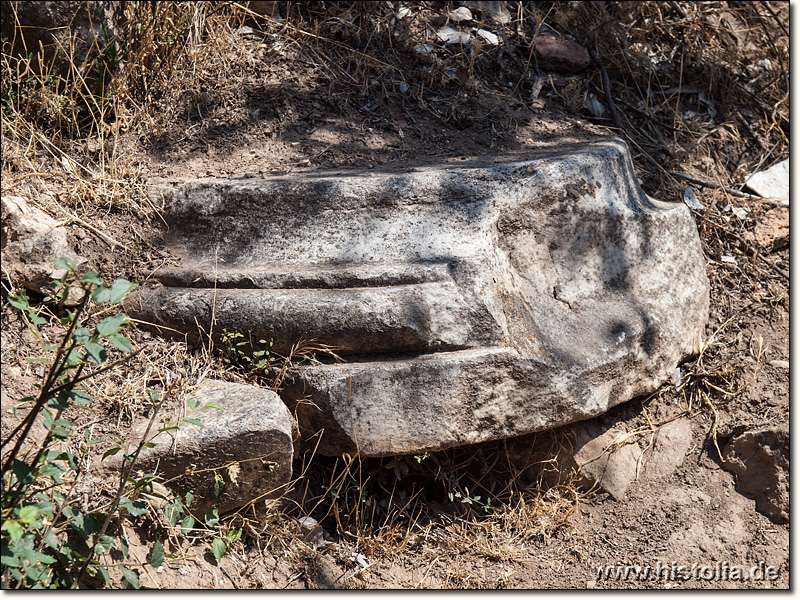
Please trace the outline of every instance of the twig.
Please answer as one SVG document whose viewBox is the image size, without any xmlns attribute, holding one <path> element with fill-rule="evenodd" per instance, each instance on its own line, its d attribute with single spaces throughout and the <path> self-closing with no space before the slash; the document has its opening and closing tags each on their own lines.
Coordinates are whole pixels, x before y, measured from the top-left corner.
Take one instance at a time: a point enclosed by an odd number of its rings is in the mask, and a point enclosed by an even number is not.
<svg viewBox="0 0 800 600">
<path fill-rule="evenodd" d="M 679 4 L 677 1 L 671 1 L 670 4 L 683 18 L 687 18 L 687 14 L 685 11 Z"/>
<path fill-rule="evenodd" d="M 635 112 L 642 116 L 647 118 L 659 126 L 673 131 L 680 132 L 681 130 L 669 124 L 664 122 L 656 117 L 640 109 L 626 101 L 624 99 L 618 98 L 617 100 Z"/>
<path fill-rule="evenodd" d="M 48 173 L 34 172 L 29 172 L 13 179 L 10 183 L 2 188 L 3 193 L 7 192 L 14 188 L 26 178 L 35 176 L 42 177 L 46 177 L 50 175 Z"/>
<path fill-rule="evenodd" d="M 59 203 L 56 202 L 57 206 L 67 215 L 68 219 L 61 224 L 62 226 L 70 223 L 75 222 L 99 236 L 104 241 L 113 249 L 118 246 L 127 251 L 127 246 L 117 241 L 85 221 L 71 213 Z"/>
<path fill-rule="evenodd" d="M 775 20 L 778 25 L 783 31 L 787 38 L 790 38 L 789 34 L 787 30 L 784 26 L 779 17 L 773 11 L 769 6 L 767 2 L 763 1 L 758 2 L 766 9 Z"/>
<path fill-rule="evenodd" d="M 750 133 L 764 152 L 768 152 L 769 151 L 766 145 L 760 136 L 758 135 L 750 124 L 745 118 L 740 111 L 737 111 L 737 115 L 746 128 Z"/>
<path fill-rule="evenodd" d="M 439 559 L 439 557 L 436 557 L 430 564 L 427 569 L 423 576 L 417 583 L 414 587 L 414 589 L 418 589 L 422 582 L 426 579 L 432 568 L 436 563 Z"/>
<path fill-rule="evenodd" d="M 591 58 L 600 69 L 603 82 L 603 85 L 606 99 L 614 125 L 620 130 L 630 139 L 630 136 L 625 128 L 620 122 L 611 93 L 610 82 L 606 69 L 593 49 L 587 45 L 586 48 Z"/>
<path fill-rule="evenodd" d="M 685 180 L 696 185 L 718 189 L 720 189 L 733 196 L 751 199 L 759 199 L 762 197 L 749 194 L 723 186 L 722 185 L 672 170 L 666 171 L 671 175 Z"/>
</svg>

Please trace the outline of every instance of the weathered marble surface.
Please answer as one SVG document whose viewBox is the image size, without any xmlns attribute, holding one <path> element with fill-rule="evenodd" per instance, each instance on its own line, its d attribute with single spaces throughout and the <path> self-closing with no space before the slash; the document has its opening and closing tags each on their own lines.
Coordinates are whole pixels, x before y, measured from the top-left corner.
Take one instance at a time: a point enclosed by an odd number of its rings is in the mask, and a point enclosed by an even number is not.
<svg viewBox="0 0 800 600">
<path fill-rule="evenodd" d="M 186 415 L 182 408 L 170 415 L 161 415 L 149 434 L 152 446 L 143 448 L 135 467 L 146 472 L 156 472 L 170 482 L 170 488 L 183 494 L 192 490 L 195 496 L 191 509 L 194 514 L 201 516 L 214 507 L 221 513 L 241 507 L 249 502 L 275 498 L 283 494 L 292 477 L 293 441 L 297 434 L 297 424 L 287 408 L 273 391 L 240 384 L 218 381 L 205 381 L 185 398 L 186 404 L 195 401 L 203 407 L 212 402 L 219 408 L 200 408 Z M 149 421 L 141 421 L 133 429 L 129 438 L 136 444 L 143 438 Z M 124 454 L 119 453 L 106 460 L 105 469 L 120 470 Z M 165 416 L 170 418 L 170 425 L 179 428 L 157 433 Z M 223 483 L 219 494 L 215 493 L 215 477 L 220 477 Z M 202 426 L 182 420 L 184 416 L 202 422 Z"/>
<path fill-rule="evenodd" d="M 193 340 L 208 332 L 239 331 L 274 340 L 274 350 L 284 352 L 301 337 L 337 347 L 346 362 L 298 368 L 282 397 L 296 413 L 304 440 L 322 431 L 320 453 L 361 452 L 367 456 L 410 453 L 523 434 L 591 417 L 635 396 L 653 391 L 666 380 L 681 359 L 694 352 L 708 314 L 709 286 L 696 225 L 686 205 L 649 199 L 639 188 L 624 142 L 609 137 L 589 142 L 546 151 L 520 162 L 485 165 L 456 165 L 398 173 L 377 172 L 292 174 L 261 179 L 196 180 L 162 185 L 170 247 L 183 263 L 158 274 L 164 287 L 139 290 L 127 307 L 133 316 L 177 330 Z"/>
</svg>

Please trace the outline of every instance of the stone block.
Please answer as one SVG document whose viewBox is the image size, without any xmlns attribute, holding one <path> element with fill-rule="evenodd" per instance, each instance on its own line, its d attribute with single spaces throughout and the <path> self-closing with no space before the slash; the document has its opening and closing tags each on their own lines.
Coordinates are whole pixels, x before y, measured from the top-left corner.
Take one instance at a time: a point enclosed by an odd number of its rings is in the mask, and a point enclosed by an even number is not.
<svg viewBox="0 0 800 600">
<path fill-rule="evenodd" d="M 662 202 L 642 193 L 624 142 L 602 137 L 529 154 L 525 159 L 381 172 L 319 172 L 252 179 L 213 179 L 161 182 L 170 249 L 182 263 L 159 274 L 163 286 L 136 290 L 125 307 L 131 316 L 173 329 L 194 342 L 227 329 L 274 341 L 273 351 L 285 354 L 301 337 L 332 346 L 347 362 L 298 367 L 281 395 L 297 414 L 305 448 L 319 443 L 320 453 L 360 452 L 370 456 L 415 453 L 531 433 L 599 415 L 615 405 L 658 388 L 682 359 L 695 352 L 708 315 L 709 287 L 697 227 L 685 204 Z"/>
<path fill-rule="evenodd" d="M 183 494 L 193 489 L 196 498 L 190 508 L 193 513 L 200 517 L 214 507 L 221 514 L 258 499 L 269 499 L 281 496 L 292 477 L 293 440 L 297 432 L 296 421 L 275 392 L 246 385 L 215 381 L 202 384 L 187 397 L 187 401 L 199 401 L 202 406 L 209 402 L 215 402 L 220 408 L 202 408 L 192 413 L 189 418 L 201 420 L 203 427 L 182 420 L 182 414 L 160 415 L 150 432 L 151 436 L 158 431 L 157 425 L 170 416 L 170 423 L 179 425 L 179 429 L 161 432 L 152 439 L 153 448 L 143 448 L 135 467 L 147 473 L 155 472 L 167 480 L 178 477 L 167 486 Z M 145 434 L 147 422 L 142 422 L 131 431 L 128 442 L 135 445 Z M 121 454 L 106 460 L 108 468 L 120 468 Z M 222 478 L 224 490 L 218 497 L 215 492 L 215 475 Z"/>
</svg>

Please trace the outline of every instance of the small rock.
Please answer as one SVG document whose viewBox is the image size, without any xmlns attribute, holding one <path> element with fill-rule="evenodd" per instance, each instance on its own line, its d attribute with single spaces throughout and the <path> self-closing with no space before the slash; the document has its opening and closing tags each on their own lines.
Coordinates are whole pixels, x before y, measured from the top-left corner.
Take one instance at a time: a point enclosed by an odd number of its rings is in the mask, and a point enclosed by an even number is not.
<svg viewBox="0 0 800 600">
<path fill-rule="evenodd" d="M 696 210 L 705 210 L 705 208 L 699 200 L 693 187 L 689 187 L 688 189 L 684 191 L 683 199 L 689 208 Z"/>
<path fill-rule="evenodd" d="M 762 197 L 789 198 L 789 158 L 783 161 L 774 165 L 765 171 L 758 172 L 751 175 L 746 181 L 746 186 L 757 194 Z"/>
<path fill-rule="evenodd" d="M 472 14 L 469 8 L 462 6 L 448 13 L 448 18 L 452 21 L 458 23 L 464 21 L 469 21 L 473 19 Z"/>
<path fill-rule="evenodd" d="M 789 370 L 790 366 L 790 365 L 789 361 L 783 360 L 772 360 L 768 362 L 772 366 L 783 369 Z"/>
<path fill-rule="evenodd" d="M 179 429 L 160 433 L 151 440 L 153 447 L 143 448 L 135 469 L 151 473 L 154 469 L 166 479 L 179 477 L 169 486 L 183 495 L 191 489 L 196 496 L 191 511 L 201 514 L 215 507 L 221 513 L 237 508 L 255 499 L 274 498 L 282 493 L 292 474 L 293 444 L 297 426 L 290 412 L 275 392 L 240 384 L 214 381 L 204 383 L 188 397 L 187 401 L 200 401 L 202 406 L 214 401 L 222 409 L 202 408 L 186 416 L 202 421 L 203 427 L 180 420 L 181 414 L 173 415 L 170 423 L 179 425 Z M 133 429 L 128 439 L 131 444 L 137 444 L 144 435 L 148 422 L 143 422 Z M 118 469 L 121 464 L 122 452 L 108 459 L 106 468 Z M 224 488 L 219 496 L 215 496 L 215 476 L 222 476 Z"/>
<path fill-rule="evenodd" d="M 768 517 L 774 522 L 783 523 L 789 521 L 789 430 L 787 424 L 781 424 L 743 433 L 730 441 L 723 450 L 723 468 L 735 474 L 737 487 L 741 492 L 755 497 L 757 510 Z"/>
<path fill-rule="evenodd" d="M 768 211 L 758 222 L 755 227 L 752 237 L 758 247 L 763 251 L 770 252 L 784 248 L 789 245 L 789 209 L 786 207 L 777 207 Z"/>
<path fill-rule="evenodd" d="M 548 32 L 539 35 L 535 41 L 535 51 L 539 66 L 543 69 L 569 74 L 578 72 L 586 68 L 590 62 L 588 51 L 574 40 Z"/>
<path fill-rule="evenodd" d="M 476 33 L 484 42 L 490 45 L 499 45 L 500 41 L 498 36 L 493 33 L 483 29 L 477 29 Z"/>
<path fill-rule="evenodd" d="M 7 195 L 0 200 L 2 213 L 2 232 L 0 244 L 2 248 L 2 268 L 8 275 L 13 284 L 19 283 L 29 290 L 45 295 L 51 292 L 50 283 L 64 275 L 66 271 L 55 267 L 52 259 L 64 257 L 69 258 L 79 267 L 88 261 L 73 252 L 67 240 L 67 231 L 63 226 L 59 226 L 57 221 L 41 210 L 31 205 L 22 197 Z"/>
<path fill-rule="evenodd" d="M 677 419 L 658 428 L 653 447 L 646 455 L 645 473 L 648 478 L 667 478 L 680 467 L 692 443 L 692 429 L 691 422 L 686 419 Z"/>
<path fill-rule="evenodd" d="M 640 451 L 636 444 L 627 444 L 614 449 L 613 444 L 623 438 L 624 432 L 613 428 L 605 430 L 597 423 L 593 421 L 579 424 L 575 427 L 576 439 L 572 455 L 578 471 L 584 478 L 583 486 L 590 482 L 609 494 L 616 500 L 624 499 L 627 489 L 636 477 L 637 461 Z"/>
<path fill-rule="evenodd" d="M 298 533 L 301 539 L 305 542 L 315 546 L 322 545 L 326 545 L 331 543 L 331 537 L 314 518 L 305 516 L 298 519 L 297 521 L 300 526 L 298 529 Z"/>
<path fill-rule="evenodd" d="M 448 26 L 444 26 L 437 31 L 437 36 L 439 40 L 447 44 L 468 44 L 470 40 L 470 33 L 459 31 Z"/>
</svg>

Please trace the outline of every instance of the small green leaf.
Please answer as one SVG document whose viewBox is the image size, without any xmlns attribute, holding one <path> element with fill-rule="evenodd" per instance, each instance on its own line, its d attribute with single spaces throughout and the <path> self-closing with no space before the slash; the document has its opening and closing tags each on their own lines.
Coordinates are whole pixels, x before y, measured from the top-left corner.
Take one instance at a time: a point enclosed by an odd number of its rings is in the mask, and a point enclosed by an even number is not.
<svg viewBox="0 0 800 600">
<path fill-rule="evenodd" d="M 0 560 L 0 564 L 4 565 L 8 567 L 17 567 L 21 565 L 20 561 L 12 550 L 8 546 L 4 544 L 1 549 Z"/>
<path fill-rule="evenodd" d="M 16 477 L 21 486 L 25 486 L 30 485 L 33 481 L 34 477 L 33 472 L 30 467 L 20 460 L 14 459 L 14 463 L 11 465 L 11 469 Z"/>
<path fill-rule="evenodd" d="M 195 523 L 195 519 L 191 516 L 186 516 L 181 523 L 181 529 L 184 534 L 188 534 L 193 527 L 194 527 Z"/>
<path fill-rule="evenodd" d="M 71 554 L 71 548 L 64 541 L 59 539 L 55 534 L 53 530 L 51 530 L 45 540 L 45 542 L 49 547 L 58 552 L 60 552 L 66 556 Z"/>
<path fill-rule="evenodd" d="M 184 513 L 184 508 L 180 497 L 177 497 L 173 502 L 164 507 L 163 513 L 168 522 L 171 526 L 175 525 Z"/>
<path fill-rule="evenodd" d="M 45 464 L 40 470 L 40 475 L 51 477 L 57 485 L 60 483 L 60 475 L 67 470 L 55 463 L 51 463 Z"/>
<path fill-rule="evenodd" d="M 98 285 L 92 293 L 92 296 L 95 301 L 99 303 L 102 302 L 107 302 L 110 295 L 110 289 L 104 285 Z"/>
<path fill-rule="evenodd" d="M 51 397 L 47 402 L 47 406 L 56 410 L 66 410 L 69 406 L 69 394 L 65 389 L 55 397 Z"/>
<path fill-rule="evenodd" d="M 218 510 L 215 508 L 207 512 L 204 517 L 204 522 L 206 526 L 210 528 L 215 526 L 219 521 L 219 517 Z"/>
<path fill-rule="evenodd" d="M 215 557 L 219 561 L 223 557 L 226 551 L 226 546 L 225 541 L 221 538 L 218 537 L 213 539 L 212 546 L 212 551 Z"/>
<path fill-rule="evenodd" d="M 181 420 L 185 422 L 196 425 L 202 428 L 204 428 L 205 427 L 201 420 L 196 418 L 186 417 Z"/>
<path fill-rule="evenodd" d="M 64 452 L 60 452 L 52 460 L 62 460 L 67 462 L 70 469 L 74 470 L 78 470 L 78 458 L 72 453 Z"/>
<path fill-rule="evenodd" d="M 108 572 L 106 568 L 101 566 L 97 567 L 98 572 L 103 576 L 104 582 L 106 586 L 111 586 L 111 579 Z"/>
<path fill-rule="evenodd" d="M 222 410 L 221 406 L 217 403 L 212 401 L 213 402 L 208 402 L 204 404 L 202 408 L 211 408 L 215 409 Z"/>
<path fill-rule="evenodd" d="M 93 296 L 94 300 L 99 303 L 106 302 L 114 304 L 120 303 L 130 291 L 136 287 L 136 284 L 131 283 L 123 279 L 117 279 L 110 288 L 102 286 L 95 289 Z"/>
<path fill-rule="evenodd" d="M 26 505 L 20 509 L 19 514 L 19 519 L 24 523 L 28 525 L 32 525 L 36 524 L 40 517 L 40 511 L 36 506 L 32 505 Z"/>
<path fill-rule="evenodd" d="M 3 523 L 10 536 L 13 542 L 17 542 L 22 536 L 24 532 L 23 528 L 17 520 L 8 520 Z"/>
<path fill-rule="evenodd" d="M 215 473 L 214 493 L 217 498 L 225 491 L 226 485 L 225 481 L 219 473 Z"/>
<path fill-rule="evenodd" d="M 98 364 L 102 364 L 106 360 L 107 356 L 105 348 L 101 345 L 96 342 L 86 342 L 85 347 L 87 354 L 92 361 Z"/>
<path fill-rule="evenodd" d="M 71 271 L 75 271 L 77 269 L 77 265 L 68 257 L 60 257 L 52 260 L 57 269 L 63 269 Z"/>
<path fill-rule="evenodd" d="M 30 313 L 29 311 L 29 317 L 34 325 L 39 326 L 43 325 L 47 323 L 46 319 L 39 316 L 31 311 Z"/>
<path fill-rule="evenodd" d="M 118 538 L 120 546 L 122 557 L 124 561 L 128 558 L 130 551 L 130 547 L 128 541 L 123 537 Z"/>
<path fill-rule="evenodd" d="M 73 390 L 69 393 L 71 398 L 75 404 L 83 406 L 89 405 L 91 401 L 91 398 L 88 393 L 78 390 Z"/>
<path fill-rule="evenodd" d="M 140 585 L 138 571 L 132 570 L 120 565 L 118 568 L 122 574 L 123 582 L 135 589 L 139 589 Z"/>
<path fill-rule="evenodd" d="M 143 515 L 147 512 L 147 507 L 146 503 L 139 501 L 133 501 L 126 497 L 122 497 L 119 502 L 119 508 L 125 508 L 131 515 L 135 517 Z"/>
<path fill-rule="evenodd" d="M 110 550 L 114 548 L 117 540 L 113 536 L 103 535 L 98 540 L 94 548 L 94 552 L 98 554 L 102 554 L 110 552 Z"/>
<path fill-rule="evenodd" d="M 84 540 L 88 540 L 93 531 L 92 521 L 88 516 L 78 512 L 73 518 L 71 522 L 72 527 L 79 533 Z"/>
<path fill-rule="evenodd" d="M 91 333 L 86 327 L 81 327 L 76 329 L 74 333 L 74 337 L 76 342 L 83 345 L 91 341 Z"/>
<path fill-rule="evenodd" d="M 8 296 L 7 300 L 11 306 L 20 310 L 25 310 L 29 308 L 29 300 L 27 296 L 23 291 L 20 294 L 12 296 Z"/>
<path fill-rule="evenodd" d="M 116 348 L 125 352 L 132 352 L 132 346 L 130 340 L 118 332 L 108 336 L 109 342 L 116 347 Z"/>
<path fill-rule="evenodd" d="M 82 363 L 82 358 L 78 348 L 71 349 L 66 358 L 66 361 L 68 365 L 74 366 Z"/>
<path fill-rule="evenodd" d="M 187 507 L 190 506 L 193 501 L 195 497 L 195 496 L 194 492 L 190 490 L 186 493 L 185 498 L 185 504 Z"/>
<path fill-rule="evenodd" d="M 98 323 L 96 329 L 98 334 L 104 337 L 117 333 L 122 325 L 128 322 L 127 317 L 123 314 L 116 315 L 107 317 Z"/>
<path fill-rule="evenodd" d="M 91 283 L 97 285 L 103 285 L 103 281 L 101 277 L 97 273 L 92 271 L 88 271 L 82 278 L 81 281 L 88 283 Z"/>
<path fill-rule="evenodd" d="M 160 541 L 156 540 L 147 555 L 146 559 L 148 563 L 154 567 L 159 567 L 163 563 L 165 559 L 165 555 L 164 548 Z"/>
<path fill-rule="evenodd" d="M 55 437 L 61 439 L 66 439 L 72 435 L 74 425 L 69 421 L 62 419 L 53 420 L 45 418 L 45 426 L 51 433 Z"/>
<path fill-rule="evenodd" d="M 242 533 L 242 529 L 241 528 L 239 529 L 233 530 L 229 532 L 227 536 L 229 543 L 233 543 L 237 541 L 241 538 Z"/>
</svg>

